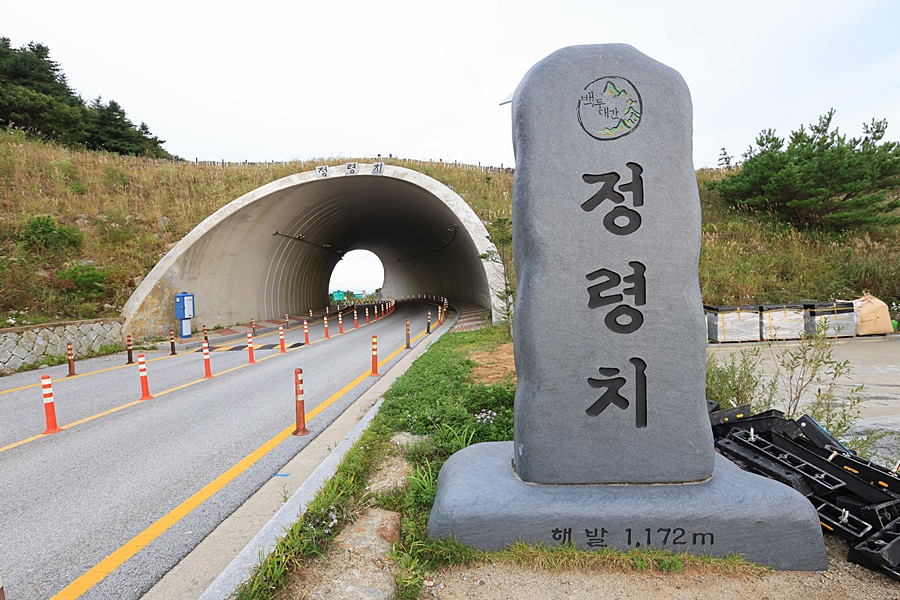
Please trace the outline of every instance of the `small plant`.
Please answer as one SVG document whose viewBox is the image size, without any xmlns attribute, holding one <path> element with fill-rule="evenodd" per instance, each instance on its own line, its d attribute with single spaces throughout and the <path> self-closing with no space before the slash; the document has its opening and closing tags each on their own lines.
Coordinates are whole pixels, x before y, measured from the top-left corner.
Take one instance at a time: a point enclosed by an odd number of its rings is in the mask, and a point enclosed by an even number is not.
<svg viewBox="0 0 900 600">
<path fill-rule="evenodd" d="M 731 354 L 723 360 L 716 358 L 712 353 L 708 353 L 706 376 L 707 398 L 718 403 L 723 409 L 746 405 L 750 405 L 752 412 L 756 413 L 771 409 L 775 405 L 777 396 L 777 382 L 774 378 L 766 380 L 760 370 L 760 365 L 763 359 L 760 346 L 741 349 L 738 353 Z"/>
<path fill-rule="evenodd" d="M 815 334 L 804 334 L 796 344 L 777 349 L 771 344 L 764 346 L 769 352 L 769 357 L 764 357 L 760 347 L 746 348 L 722 361 L 709 354 L 707 368 L 707 397 L 725 408 L 749 404 L 752 412 L 756 413 L 776 407 L 784 411 L 787 417 L 793 419 L 807 413 L 834 436 L 843 440 L 852 449 L 867 458 L 871 457 L 878 442 L 886 437 L 887 433 L 868 432 L 860 435 L 848 434 L 859 419 L 862 385 L 850 388 L 844 397 L 838 395 L 839 385 L 851 377 L 852 369 L 848 361 L 839 361 L 834 358 L 835 339 L 828 337 L 829 327 L 827 322 L 818 324 Z M 764 359 L 773 371 L 769 376 L 764 373 Z"/>
<path fill-rule="evenodd" d="M 61 281 L 66 282 L 71 282 L 71 290 L 78 296 L 85 299 L 102 297 L 104 293 L 107 280 L 107 274 L 92 265 L 76 264 L 69 268 L 56 273 L 56 277 Z"/>
<path fill-rule="evenodd" d="M 51 215 L 34 215 L 27 220 L 22 236 L 26 245 L 36 250 L 62 251 L 67 249 L 80 247 L 83 242 L 83 237 L 77 228 L 59 225 Z"/>
</svg>

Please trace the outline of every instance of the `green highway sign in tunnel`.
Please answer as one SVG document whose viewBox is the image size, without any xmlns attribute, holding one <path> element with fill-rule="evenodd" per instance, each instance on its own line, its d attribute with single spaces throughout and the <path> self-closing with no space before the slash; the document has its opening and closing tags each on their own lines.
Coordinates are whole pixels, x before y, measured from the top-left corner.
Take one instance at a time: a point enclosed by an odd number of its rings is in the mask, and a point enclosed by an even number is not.
<svg viewBox="0 0 900 600">
<path fill-rule="evenodd" d="M 462 198 L 441 183 L 417 171 L 383 164 L 351 163 L 288 176 L 261 187 L 227 204 L 202 222 L 165 255 L 135 291 L 123 309 L 125 331 L 140 339 L 164 335 L 174 326 L 173 295 L 183 291 L 196 295 L 196 326 L 226 326 L 255 319 L 281 319 L 286 314 L 301 315 L 325 305 L 331 273 L 346 252 L 363 248 L 376 254 L 384 266 L 383 296 L 398 298 L 420 295 L 437 295 L 481 305 L 500 315 L 497 291 L 503 288 L 502 265 L 478 257 L 494 250 L 483 224 Z"/>
</svg>

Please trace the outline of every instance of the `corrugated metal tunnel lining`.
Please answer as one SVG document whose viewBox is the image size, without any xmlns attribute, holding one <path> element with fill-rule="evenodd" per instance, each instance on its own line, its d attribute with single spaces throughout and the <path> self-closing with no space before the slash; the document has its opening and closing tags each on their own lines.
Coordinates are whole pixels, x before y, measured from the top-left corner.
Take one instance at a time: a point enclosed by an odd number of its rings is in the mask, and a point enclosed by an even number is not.
<svg viewBox="0 0 900 600">
<path fill-rule="evenodd" d="M 351 250 L 364 249 L 374 252 L 385 266 L 384 296 L 398 298 L 419 294 L 432 294 L 480 304 L 500 314 L 496 290 L 502 289 L 503 274 L 500 265 L 477 258 L 492 249 L 485 228 L 469 206 L 452 190 L 423 174 L 402 167 L 384 166 L 380 175 L 372 174 L 373 165 L 360 164 L 356 174 L 349 174 L 344 167 L 330 167 L 328 177 L 319 177 L 312 171 L 274 181 L 231 202 L 201 223 L 167 254 L 135 291 L 123 310 L 126 331 L 142 337 L 159 335 L 173 326 L 173 294 L 182 290 L 196 294 L 197 325 L 226 326 L 255 319 L 281 318 L 287 313 L 298 315 L 326 305 L 329 277 L 341 257 Z"/>
</svg>

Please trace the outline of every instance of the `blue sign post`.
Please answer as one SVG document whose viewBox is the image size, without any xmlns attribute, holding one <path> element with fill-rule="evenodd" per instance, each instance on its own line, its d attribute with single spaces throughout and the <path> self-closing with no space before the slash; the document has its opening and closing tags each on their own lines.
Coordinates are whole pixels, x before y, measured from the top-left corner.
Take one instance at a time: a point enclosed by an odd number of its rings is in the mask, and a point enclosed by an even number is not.
<svg viewBox="0 0 900 600">
<path fill-rule="evenodd" d="M 195 316 L 194 305 L 194 295 L 184 292 L 175 295 L 175 316 L 180 324 L 180 338 L 189 338 L 191 335 L 191 319 Z"/>
</svg>

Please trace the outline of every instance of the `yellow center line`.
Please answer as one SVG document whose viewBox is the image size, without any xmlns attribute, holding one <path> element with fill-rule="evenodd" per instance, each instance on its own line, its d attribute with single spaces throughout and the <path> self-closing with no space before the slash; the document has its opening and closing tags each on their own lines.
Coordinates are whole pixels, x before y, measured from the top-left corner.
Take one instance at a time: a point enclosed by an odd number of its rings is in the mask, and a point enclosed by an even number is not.
<svg viewBox="0 0 900 600">
<path fill-rule="evenodd" d="M 289 437 L 296 428 L 296 423 L 292 424 L 280 432 L 172 510 L 86 572 L 54 596 L 52 600 L 72 600 L 79 597 L 160 536 L 229 483 L 256 463 L 279 444 Z M 370 372 L 365 372 L 307 413 L 306 420 L 310 421 L 353 388 L 370 376 Z M 404 350 L 404 345 L 379 364 L 384 364 Z M 416 339 L 425 334 L 423 331 Z"/>
<path fill-rule="evenodd" d="M 54 380 L 54 383 L 69 381 L 83 377 L 107 372 L 129 367 L 136 367 L 138 362 L 133 362 L 135 363 L 119 365 L 98 370 L 64 377 Z M 0 395 L 41 386 L 41 382 L 36 383 L 0 391 Z M 146 360 L 145 362 L 149 363 L 167 359 L 174 358 L 171 354 Z M 176 356 L 182 356 L 183 354 Z"/>
<path fill-rule="evenodd" d="M 141 403 L 143 401 L 134 401 L 62 426 L 59 429 L 68 429 L 111 414 Z M 53 434 L 41 433 L 0 448 L 0 453 Z M 151 395 L 155 398 L 209 380 L 201 378 Z M 252 363 L 246 363 L 215 373 L 213 377 L 223 375 L 248 366 Z M 279 351 L 256 360 L 257 363 L 282 355 Z M 394 357 L 406 347 L 403 347 L 378 364 L 381 366 Z M 136 366 L 136 362 L 134 365 L 123 365 L 93 372 L 98 373 L 128 366 Z M 411 339 L 411 343 L 417 341 L 428 332 L 423 331 L 415 337 Z M 295 348 L 287 349 L 286 353 L 298 350 L 306 346 Z M 171 358 L 171 355 L 154 359 L 150 362 L 167 358 Z M 323 341 L 325 338 L 310 343 L 310 345 Z M 28 388 L 37 386 L 24 386 Z"/>
</svg>

